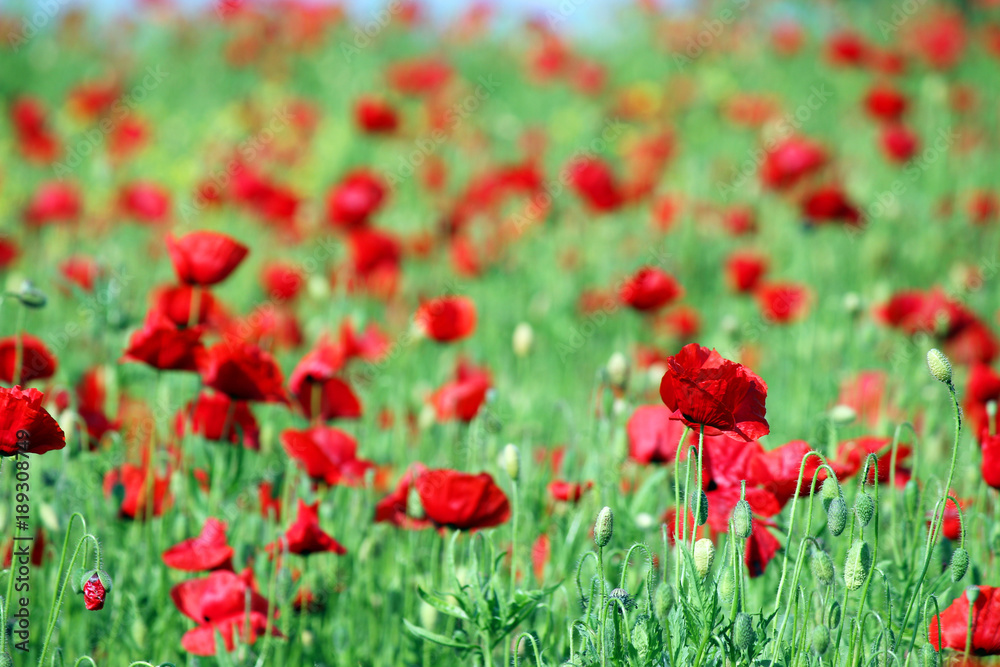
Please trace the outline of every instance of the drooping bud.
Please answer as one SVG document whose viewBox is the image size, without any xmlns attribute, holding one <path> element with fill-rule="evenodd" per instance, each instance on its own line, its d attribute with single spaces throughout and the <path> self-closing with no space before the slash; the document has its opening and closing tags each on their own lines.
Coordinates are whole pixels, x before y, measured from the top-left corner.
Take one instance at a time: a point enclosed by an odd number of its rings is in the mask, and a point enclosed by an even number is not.
<svg viewBox="0 0 1000 667">
<path fill-rule="evenodd" d="M 952 582 L 957 582 L 963 579 L 969 567 L 969 555 L 967 550 L 960 546 L 953 552 L 950 567 Z"/>
<path fill-rule="evenodd" d="M 820 494 L 824 509 L 827 510 L 833 500 L 841 497 L 841 491 L 838 483 L 833 477 L 828 477 L 822 482 Z"/>
<path fill-rule="evenodd" d="M 745 499 L 741 499 L 737 502 L 733 512 L 733 522 L 735 535 L 741 539 L 749 538 L 752 533 L 752 514 L 750 505 Z"/>
<path fill-rule="evenodd" d="M 718 583 L 717 590 L 722 600 L 727 604 L 732 602 L 736 588 L 734 575 L 731 568 L 726 567 Z"/>
<path fill-rule="evenodd" d="M 817 625 L 812 630 L 810 638 L 811 647 L 813 651 L 820 655 L 824 654 L 828 649 L 830 642 L 830 633 L 828 628 L 824 625 Z"/>
<path fill-rule="evenodd" d="M 44 292 L 39 289 L 29 280 L 24 280 L 19 291 L 15 296 L 20 303 L 26 307 L 34 309 L 42 309 L 47 303 L 47 298 Z"/>
<path fill-rule="evenodd" d="M 703 489 L 698 493 L 692 495 L 691 502 L 691 512 L 695 519 L 696 526 L 702 526 L 707 522 L 708 516 L 708 500 L 707 495 Z M 700 506 L 699 504 L 700 497 Z"/>
<path fill-rule="evenodd" d="M 696 569 L 700 577 L 705 577 L 711 569 L 714 561 L 715 552 L 715 548 L 711 540 L 703 538 L 696 541 L 694 548 L 694 554 L 693 558 Z"/>
<path fill-rule="evenodd" d="M 534 333 L 531 325 L 526 322 L 521 322 L 515 328 L 512 339 L 512 347 L 515 355 L 521 358 L 525 357 L 530 353 L 532 346 L 534 337 Z"/>
<path fill-rule="evenodd" d="M 875 508 L 874 498 L 866 492 L 860 492 L 855 500 L 855 513 L 862 527 L 866 527 L 870 522 L 873 517 Z"/>
<path fill-rule="evenodd" d="M 101 610 L 104 605 L 107 593 L 110 591 L 112 584 L 110 577 L 105 571 L 99 569 L 92 570 L 85 574 L 86 579 L 81 582 L 81 586 L 85 601 L 85 605 L 88 610 L 94 611 Z"/>
<path fill-rule="evenodd" d="M 927 352 L 926 359 L 928 367 L 932 376 L 939 381 L 948 385 L 952 385 L 952 366 L 949 360 L 940 350 L 933 348 Z"/>
<path fill-rule="evenodd" d="M 835 574 L 834 565 L 832 559 L 828 553 L 819 549 L 814 549 L 812 555 L 810 562 L 810 570 L 817 581 L 824 586 L 828 586 L 833 582 Z"/>
<path fill-rule="evenodd" d="M 507 444 L 501 452 L 500 459 L 500 465 L 513 481 L 517 481 L 519 477 L 519 469 L 520 465 L 519 450 L 517 446 L 513 444 Z"/>
<path fill-rule="evenodd" d="M 611 508 L 606 506 L 599 513 L 595 525 L 594 532 L 595 544 L 602 548 L 610 542 L 613 531 L 613 514 Z"/>
<path fill-rule="evenodd" d="M 845 529 L 847 520 L 848 512 L 846 503 L 840 496 L 831 502 L 827 510 L 828 520 L 828 528 L 831 534 L 838 537 Z"/>
<path fill-rule="evenodd" d="M 744 612 L 739 612 L 736 617 L 734 623 L 734 642 L 739 649 L 746 652 L 751 650 L 754 643 L 755 637 L 750 616 Z"/>
<path fill-rule="evenodd" d="M 844 568 L 845 586 L 850 590 L 857 590 L 863 585 L 869 573 L 871 565 L 871 550 L 867 542 L 859 540 L 854 542 L 848 552 Z"/>
</svg>

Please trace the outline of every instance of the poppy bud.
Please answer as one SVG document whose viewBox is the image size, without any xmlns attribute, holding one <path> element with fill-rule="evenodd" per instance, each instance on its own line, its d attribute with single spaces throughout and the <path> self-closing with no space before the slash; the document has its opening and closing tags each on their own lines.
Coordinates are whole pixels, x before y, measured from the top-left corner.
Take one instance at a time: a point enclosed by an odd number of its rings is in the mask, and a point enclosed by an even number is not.
<svg viewBox="0 0 1000 667">
<path fill-rule="evenodd" d="M 860 295 L 855 292 L 850 292 L 844 295 L 843 306 L 846 312 L 851 316 L 855 316 L 861 313 L 863 309 L 863 304 Z"/>
<path fill-rule="evenodd" d="M 920 493 L 919 486 L 915 480 L 911 478 L 905 485 L 903 494 L 906 511 L 911 514 L 915 514 L 919 511 Z"/>
<path fill-rule="evenodd" d="M 608 379 L 611 385 L 618 388 L 623 388 L 628 381 L 629 365 L 627 358 L 621 352 L 617 352 L 612 355 L 607 363 L 606 368 Z"/>
<path fill-rule="evenodd" d="M 979 596 L 980 591 L 978 586 L 971 586 L 966 589 L 966 594 L 970 605 L 974 605 L 977 600 Z"/>
<path fill-rule="evenodd" d="M 862 491 L 856 498 L 855 503 L 855 513 L 862 527 L 868 526 L 874 514 L 875 504 L 872 496 Z"/>
<path fill-rule="evenodd" d="M 743 539 L 749 538 L 752 532 L 752 515 L 749 503 L 744 499 L 740 499 L 736 504 L 733 513 L 734 532 L 738 538 Z"/>
<path fill-rule="evenodd" d="M 727 603 L 731 602 L 735 593 L 735 579 L 732 570 L 727 567 L 725 569 L 717 587 L 718 592 L 723 601 Z"/>
<path fill-rule="evenodd" d="M 850 548 L 847 555 L 844 571 L 845 585 L 850 590 L 857 590 L 863 585 L 868 575 L 871 565 L 871 550 L 867 542 L 858 539 Z"/>
<path fill-rule="evenodd" d="M 830 410 L 829 415 L 830 419 L 835 425 L 840 427 L 848 425 L 855 421 L 857 414 L 855 410 L 849 406 L 840 404 L 835 406 Z"/>
<path fill-rule="evenodd" d="M 691 512 L 696 518 L 696 525 L 699 526 L 703 525 L 707 522 L 708 516 L 708 499 L 706 494 L 703 489 L 700 493 L 700 507 L 699 504 L 698 495 L 693 495 L 691 502 Z"/>
<path fill-rule="evenodd" d="M 715 551 L 713 543 L 708 538 L 702 538 L 695 543 L 694 550 L 694 558 L 695 567 L 700 577 L 705 577 L 710 570 L 714 561 Z"/>
<path fill-rule="evenodd" d="M 19 291 L 15 296 L 25 307 L 36 309 L 43 308 L 47 302 L 47 298 L 45 294 L 34 285 L 31 281 L 24 280 Z"/>
<path fill-rule="evenodd" d="M 311 631 L 307 630 L 303 630 L 300 635 L 300 640 L 304 647 L 308 649 L 311 648 L 314 643 L 315 639 L 315 635 Z"/>
<path fill-rule="evenodd" d="M 830 505 L 833 500 L 839 498 L 841 494 L 840 486 L 834 478 L 828 477 L 823 482 L 821 486 L 821 499 L 823 503 L 824 509 L 828 511 Z"/>
<path fill-rule="evenodd" d="M 92 570 L 85 574 L 86 579 L 81 582 L 82 591 L 84 595 L 86 608 L 92 611 L 100 610 L 103 608 L 107 594 L 111 588 L 111 580 L 107 573 L 99 569 L 97 570 Z"/>
<path fill-rule="evenodd" d="M 931 374 L 933 377 L 944 384 L 951 385 L 952 381 L 952 367 L 950 361 L 940 350 L 934 348 L 929 350 L 926 356 L 927 364 Z"/>
<path fill-rule="evenodd" d="M 841 607 L 839 601 L 833 601 L 830 607 L 828 617 L 829 621 L 829 625 L 831 628 L 835 628 L 839 625 L 841 618 Z"/>
<path fill-rule="evenodd" d="M 845 502 L 842 498 L 838 497 L 831 502 L 827 510 L 828 518 L 828 528 L 833 536 L 839 536 L 844 530 L 846 526 L 848 510 Z"/>
<path fill-rule="evenodd" d="M 534 335 L 531 325 L 525 322 L 521 322 L 516 327 L 513 334 L 512 343 L 513 350 L 516 356 L 522 358 L 526 357 L 530 352 L 532 347 Z"/>
<path fill-rule="evenodd" d="M 657 588 L 654 598 L 654 611 L 657 618 L 664 622 L 666 621 L 671 605 L 671 589 L 665 582 L 661 582 Z"/>
<path fill-rule="evenodd" d="M 632 608 L 633 604 L 632 598 L 626 590 L 622 588 L 614 588 L 609 595 L 609 604 L 611 604 L 613 608 L 621 612 L 623 606 L 626 611 Z M 617 602 L 620 601 L 621 605 Z"/>
<path fill-rule="evenodd" d="M 813 628 L 810 638 L 811 647 L 817 654 L 822 655 L 827 651 L 830 643 L 830 633 L 828 628 L 824 625 L 818 625 Z"/>
<path fill-rule="evenodd" d="M 595 524 L 594 533 L 595 544 L 602 548 L 610 542 L 613 531 L 613 514 L 611 508 L 606 506 L 599 513 Z"/>
<path fill-rule="evenodd" d="M 513 481 L 517 481 L 519 477 L 519 451 L 516 445 L 512 444 L 507 444 L 501 452 L 500 459 L 500 465 L 507 473 Z"/>
<path fill-rule="evenodd" d="M 734 642 L 739 649 L 745 651 L 750 651 L 753 646 L 755 637 L 750 616 L 744 612 L 739 612 L 734 622 Z"/>
<path fill-rule="evenodd" d="M 826 587 L 833 582 L 835 572 L 832 559 L 828 553 L 822 550 L 817 549 L 812 552 L 812 557 L 810 561 L 810 569 L 816 580 Z"/>
<path fill-rule="evenodd" d="M 962 547 L 958 547 L 952 554 L 950 569 L 951 571 L 951 578 L 953 582 L 957 582 L 963 579 L 969 567 L 969 555 L 966 549 Z"/>
<path fill-rule="evenodd" d="M 928 643 L 923 646 L 921 658 L 921 667 L 938 667 L 939 663 L 939 654 L 933 645 Z"/>
</svg>

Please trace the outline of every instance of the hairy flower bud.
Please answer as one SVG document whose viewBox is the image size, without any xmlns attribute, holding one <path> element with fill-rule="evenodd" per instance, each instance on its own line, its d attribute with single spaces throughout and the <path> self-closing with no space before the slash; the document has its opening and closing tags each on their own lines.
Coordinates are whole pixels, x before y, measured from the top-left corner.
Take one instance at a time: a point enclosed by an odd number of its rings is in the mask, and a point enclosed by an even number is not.
<svg viewBox="0 0 1000 667">
<path fill-rule="evenodd" d="M 736 589 L 734 575 L 731 568 L 726 567 L 718 583 L 717 588 L 719 594 L 722 600 L 727 603 L 731 603 Z"/>
<path fill-rule="evenodd" d="M 871 565 L 872 556 L 870 547 L 866 541 L 859 540 L 854 542 L 848 552 L 844 568 L 845 586 L 850 590 L 857 590 L 863 585 L 868 575 Z"/>
<path fill-rule="evenodd" d="M 928 643 L 924 645 L 921 654 L 921 667 L 938 667 L 940 663 L 939 654 L 933 645 L 928 642 Z"/>
<path fill-rule="evenodd" d="M 837 481 L 831 477 L 827 477 L 823 482 L 821 486 L 820 496 L 823 504 L 824 510 L 828 510 L 829 507 L 832 501 L 841 497 L 841 490 Z"/>
<path fill-rule="evenodd" d="M 817 581 L 824 586 L 828 586 L 833 582 L 835 574 L 834 565 L 832 559 L 828 553 L 819 549 L 814 549 L 810 562 L 810 570 Z"/>
<path fill-rule="evenodd" d="M 820 655 L 824 654 L 828 649 L 830 642 L 830 630 L 824 625 L 818 625 L 813 628 L 810 637 L 810 643 L 813 651 Z"/>
<path fill-rule="evenodd" d="M 741 539 L 749 538 L 752 533 L 752 514 L 750 505 L 745 499 L 741 499 L 737 502 L 733 512 L 733 519 L 734 531 L 737 537 Z"/>
<path fill-rule="evenodd" d="M 875 507 L 874 499 L 868 493 L 860 492 L 855 500 L 855 513 L 862 527 L 866 527 L 873 518 Z"/>
<path fill-rule="evenodd" d="M 94 611 L 101 610 L 104 605 L 107 593 L 111 591 L 112 583 L 110 577 L 106 572 L 101 569 L 91 570 L 84 574 L 85 579 L 81 580 L 81 586 L 85 601 L 85 605 L 88 610 Z"/>
<path fill-rule="evenodd" d="M 935 348 L 927 352 L 926 359 L 928 367 L 932 376 L 939 381 L 948 385 L 952 384 L 952 367 L 948 358 L 939 350 Z"/>
<path fill-rule="evenodd" d="M 950 568 L 952 581 L 957 582 L 963 579 L 969 567 L 969 555 L 967 550 L 963 547 L 959 547 L 952 553 Z"/>
<path fill-rule="evenodd" d="M 695 519 L 696 526 L 702 526 L 707 522 L 708 516 L 708 500 L 707 495 L 703 490 L 698 493 L 691 496 L 691 512 Z M 700 506 L 699 504 L 700 497 Z"/>
<path fill-rule="evenodd" d="M 751 650 L 754 643 L 755 637 L 750 616 L 744 612 L 739 612 L 736 617 L 734 623 L 734 642 L 739 649 L 747 652 Z"/>
<path fill-rule="evenodd" d="M 702 538 L 695 543 L 693 560 L 697 571 L 700 577 L 705 577 L 708 573 L 713 565 L 715 553 L 715 548 L 710 539 Z"/>
<path fill-rule="evenodd" d="M 845 529 L 847 520 L 848 512 L 846 503 L 840 496 L 831 502 L 827 510 L 828 520 L 828 528 L 831 534 L 838 537 Z"/>
<path fill-rule="evenodd" d="M 606 506 L 599 513 L 595 523 L 594 534 L 595 544 L 599 547 L 604 547 L 610 542 L 613 531 L 613 514 L 611 508 Z"/>
<path fill-rule="evenodd" d="M 828 615 L 828 627 L 835 628 L 839 626 L 841 618 L 841 606 L 839 602 L 835 600 L 831 604 Z"/>
</svg>

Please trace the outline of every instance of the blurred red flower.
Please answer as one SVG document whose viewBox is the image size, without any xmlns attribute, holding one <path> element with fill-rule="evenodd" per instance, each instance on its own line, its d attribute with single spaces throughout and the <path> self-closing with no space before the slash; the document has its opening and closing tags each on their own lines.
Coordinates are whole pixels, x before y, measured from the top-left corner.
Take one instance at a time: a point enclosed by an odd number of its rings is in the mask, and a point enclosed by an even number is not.
<svg viewBox="0 0 1000 667">
<path fill-rule="evenodd" d="M 232 399 L 248 401 L 289 402 L 284 389 L 281 370 L 271 355 L 265 352 L 255 345 L 238 342 L 221 342 L 205 350 L 198 356 L 198 367 L 204 384 L 226 394 Z"/>
<path fill-rule="evenodd" d="M 36 389 L 23 390 L 19 385 L 12 388 L 0 387 L 0 456 L 16 456 L 20 454 L 41 454 L 66 447 L 65 436 L 59 425 L 43 406 L 44 395 Z"/>
<path fill-rule="evenodd" d="M 223 234 L 209 231 L 197 231 L 175 239 L 169 232 L 166 237 L 166 246 L 178 278 L 182 282 L 189 285 L 210 286 L 222 282 L 231 274 L 247 255 L 249 250 L 246 246 Z"/>
<path fill-rule="evenodd" d="M 184 540 L 163 552 L 162 559 L 167 566 L 175 569 L 194 572 L 218 570 L 232 570 L 232 557 L 235 551 L 228 543 L 226 536 L 227 524 L 213 517 L 209 517 L 205 521 L 201 532 L 198 536 Z"/>
<path fill-rule="evenodd" d="M 469 336 L 474 332 L 477 320 L 477 314 L 475 304 L 470 298 L 463 296 L 445 296 L 423 302 L 418 309 L 415 316 L 415 320 L 417 327 L 433 340 L 444 343 L 460 340 Z"/>
<path fill-rule="evenodd" d="M 684 291 L 673 277 L 661 269 L 646 266 L 641 268 L 627 280 L 623 283 L 619 291 L 619 297 L 624 304 L 638 311 L 647 311 L 658 310 L 682 295 Z"/>
</svg>

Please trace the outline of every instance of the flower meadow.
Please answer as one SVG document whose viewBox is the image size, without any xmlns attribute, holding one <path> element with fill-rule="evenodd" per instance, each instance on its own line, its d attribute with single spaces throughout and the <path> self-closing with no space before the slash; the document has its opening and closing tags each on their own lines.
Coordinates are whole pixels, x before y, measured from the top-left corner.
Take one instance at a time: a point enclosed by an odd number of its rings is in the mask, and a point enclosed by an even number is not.
<svg viewBox="0 0 1000 667">
<path fill-rule="evenodd" d="M 560 3 L 520 21 L 500 5 L 471 4 L 443 25 L 417 3 L 395 1 L 367 14 L 294 0 L 258 4 L 228 0 L 193 11 L 151 1 L 118 18 L 55 2 L 0 14 L 0 529 L 0 667 L 446 665 L 913 667 L 997 664 L 1000 653 L 1000 428 L 1000 301 L 996 298 L 1000 241 L 1000 6 L 995 2 L 696 3 L 682 12 L 642 1 L 622 8 L 596 39 L 564 30 L 586 3 Z"/>
</svg>

